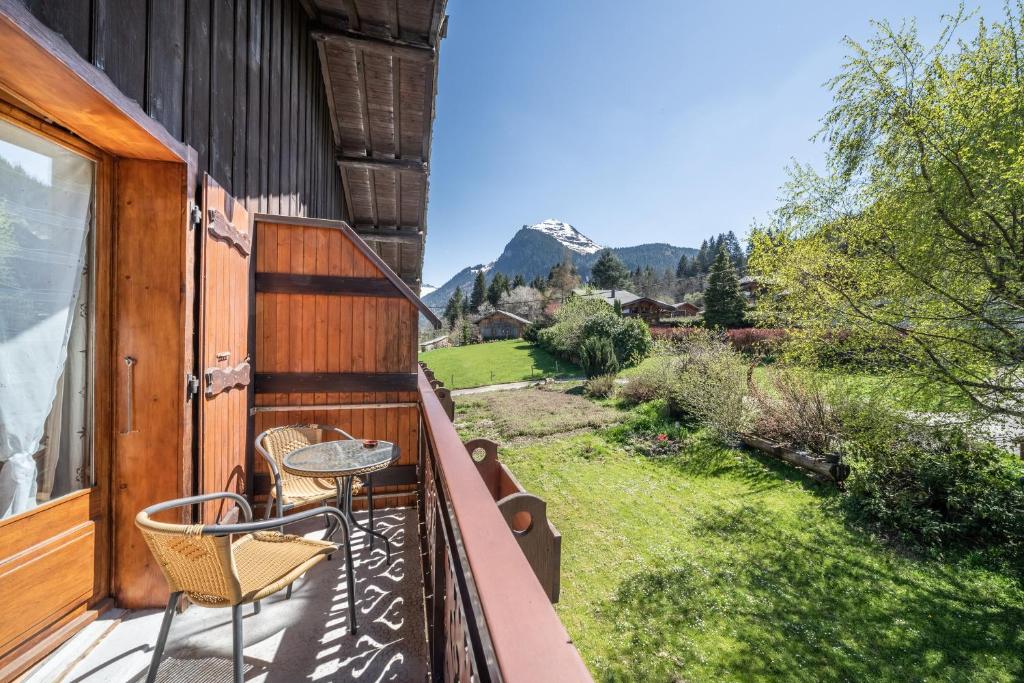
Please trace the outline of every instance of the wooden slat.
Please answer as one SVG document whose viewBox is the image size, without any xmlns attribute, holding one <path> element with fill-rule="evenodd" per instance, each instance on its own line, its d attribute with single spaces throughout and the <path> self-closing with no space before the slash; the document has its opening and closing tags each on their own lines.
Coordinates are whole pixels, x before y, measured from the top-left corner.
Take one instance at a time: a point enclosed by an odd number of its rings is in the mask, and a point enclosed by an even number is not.
<svg viewBox="0 0 1024 683">
<path fill-rule="evenodd" d="M 360 372 L 324 373 L 314 372 L 289 372 L 263 373 L 257 372 L 255 376 L 255 388 L 257 393 L 292 393 L 305 394 L 319 392 L 348 392 L 357 391 L 372 392 L 407 391 L 415 388 L 416 381 L 414 373 Z"/>
<path fill-rule="evenodd" d="M 256 289 L 258 293 L 323 294 L 339 294 L 353 296 L 367 296 L 404 299 L 404 295 L 389 281 L 383 278 L 369 277 L 355 277 L 324 275 L 314 275 L 270 272 L 272 273 L 256 273 Z"/>
</svg>

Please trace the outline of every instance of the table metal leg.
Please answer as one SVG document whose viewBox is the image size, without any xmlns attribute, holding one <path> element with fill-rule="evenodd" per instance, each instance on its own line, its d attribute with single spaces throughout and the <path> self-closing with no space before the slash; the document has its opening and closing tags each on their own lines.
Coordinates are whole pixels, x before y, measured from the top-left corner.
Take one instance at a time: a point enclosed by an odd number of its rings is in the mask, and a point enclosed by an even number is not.
<svg viewBox="0 0 1024 683">
<path fill-rule="evenodd" d="M 355 517 L 352 508 L 352 477 L 347 477 L 345 484 L 345 502 L 346 506 L 344 510 L 352 524 L 367 533 L 369 537 L 368 543 L 372 548 L 372 541 L 373 537 L 378 537 L 384 542 L 386 553 L 386 561 L 390 566 L 391 560 L 391 548 L 389 539 L 384 535 L 375 531 L 372 527 L 372 511 L 371 514 L 371 527 L 363 526 Z"/>
</svg>

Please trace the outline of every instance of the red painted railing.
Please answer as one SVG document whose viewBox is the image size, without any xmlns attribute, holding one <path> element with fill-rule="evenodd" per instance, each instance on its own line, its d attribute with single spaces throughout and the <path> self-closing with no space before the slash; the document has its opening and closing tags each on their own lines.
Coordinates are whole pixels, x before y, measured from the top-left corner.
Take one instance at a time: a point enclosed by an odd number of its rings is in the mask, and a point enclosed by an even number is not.
<svg viewBox="0 0 1024 683">
<path fill-rule="evenodd" d="M 533 683 L 543 681 L 575 682 L 592 680 L 584 664 L 461 441 L 422 369 L 419 374 L 421 417 L 420 509 L 431 667 L 433 680 L 523 681 Z"/>
</svg>

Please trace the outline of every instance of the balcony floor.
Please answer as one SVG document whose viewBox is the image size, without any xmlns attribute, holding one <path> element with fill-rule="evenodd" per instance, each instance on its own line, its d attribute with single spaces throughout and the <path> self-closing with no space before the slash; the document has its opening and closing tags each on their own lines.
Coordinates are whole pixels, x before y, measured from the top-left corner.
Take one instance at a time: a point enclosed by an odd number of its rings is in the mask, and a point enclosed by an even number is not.
<svg viewBox="0 0 1024 683">
<path fill-rule="evenodd" d="M 357 601 L 357 634 L 348 634 L 348 607 L 343 553 L 319 564 L 296 583 L 292 598 L 286 601 L 283 591 L 263 601 L 261 613 L 257 615 L 246 605 L 244 623 L 246 680 L 263 682 L 286 681 L 424 681 L 427 673 L 423 615 L 422 576 L 415 508 L 394 508 L 375 512 L 375 527 L 390 538 L 392 545 L 392 565 L 385 564 L 383 546 L 378 539 L 371 550 L 366 545 L 366 534 L 356 531 L 353 545 Z M 66 644 L 26 678 L 33 683 L 60 680 L 70 683 L 144 680 L 161 621 L 162 610 L 110 611 Z M 208 681 L 231 680 L 231 610 L 191 606 L 182 614 L 175 615 L 159 676 L 160 681 Z M 318 538 L 324 533 L 318 522 L 305 526 L 297 525 L 289 530 Z M 365 511 L 357 514 L 365 524 Z"/>
</svg>

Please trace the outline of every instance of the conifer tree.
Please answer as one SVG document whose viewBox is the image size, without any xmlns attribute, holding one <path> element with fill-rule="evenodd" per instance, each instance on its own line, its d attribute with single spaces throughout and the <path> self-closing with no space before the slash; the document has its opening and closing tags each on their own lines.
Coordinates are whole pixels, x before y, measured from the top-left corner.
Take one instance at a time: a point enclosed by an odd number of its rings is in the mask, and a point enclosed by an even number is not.
<svg viewBox="0 0 1024 683">
<path fill-rule="evenodd" d="M 521 274 L 516 274 L 511 284 L 511 289 L 526 286 L 526 282 L 524 276 Z"/>
<path fill-rule="evenodd" d="M 708 286 L 704 294 L 705 311 L 704 320 L 707 327 L 730 328 L 741 327 L 744 323 L 746 303 L 740 291 L 738 279 L 735 268 L 727 252 L 726 246 L 723 242 L 719 247 L 718 253 L 711 268 Z"/>
<path fill-rule="evenodd" d="M 508 278 L 501 272 L 495 274 L 487 290 L 486 299 L 492 306 L 497 307 L 503 295 L 508 293 L 511 288 Z"/>
<path fill-rule="evenodd" d="M 480 307 L 486 299 L 486 281 L 483 269 L 481 268 L 476 275 L 469 303 L 470 310 L 475 313 L 478 312 Z"/>
<path fill-rule="evenodd" d="M 687 276 L 688 272 L 688 267 L 689 263 L 687 258 L 684 253 L 680 258 L 676 268 L 676 278 L 683 278 Z"/>
<path fill-rule="evenodd" d="M 450 328 L 454 326 L 456 322 L 462 314 L 464 303 L 464 298 L 460 287 L 456 287 L 446 306 L 443 316 L 448 323 Z"/>
<path fill-rule="evenodd" d="M 629 278 L 629 272 L 615 254 L 610 250 L 606 249 L 601 254 L 592 269 L 590 281 L 593 286 L 599 289 L 609 289 L 625 287 Z"/>
</svg>

